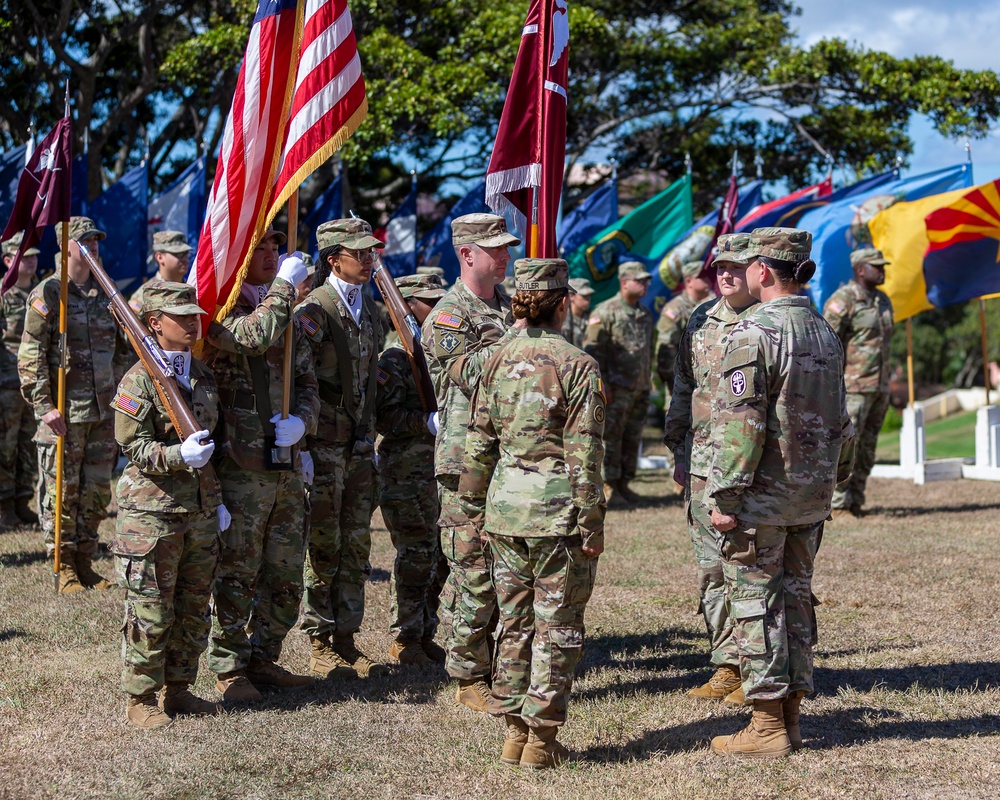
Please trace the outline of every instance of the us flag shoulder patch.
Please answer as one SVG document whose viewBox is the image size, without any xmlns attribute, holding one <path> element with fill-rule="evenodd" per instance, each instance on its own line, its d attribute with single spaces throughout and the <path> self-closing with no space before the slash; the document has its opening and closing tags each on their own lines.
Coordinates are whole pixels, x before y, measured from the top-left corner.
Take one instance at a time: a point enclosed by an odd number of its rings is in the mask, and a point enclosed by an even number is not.
<svg viewBox="0 0 1000 800">
<path fill-rule="evenodd" d="M 597 324 L 601 322 L 601 317 L 596 315 L 590 317 L 588 321 L 588 325 Z"/>
<path fill-rule="evenodd" d="M 114 407 L 118 410 L 130 416 L 138 418 L 146 402 L 125 392 L 119 392 L 114 403 Z"/>
<path fill-rule="evenodd" d="M 384 370 L 378 367 L 376 374 L 376 379 L 379 384 L 384 386 L 389 378 L 389 374 Z"/>
<path fill-rule="evenodd" d="M 434 324 L 440 326 L 454 329 L 458 329 L 462 327 L 464 323 L 463 318 L 446 312 L 440 312 L 436 318 Z"/>
<path fill-rule="evenodd" d="M 303 329 L 310 335 L 314 335 L 319 329 L 318 323 L 306 314 L 302 314 L 299 318 Z"/>
<path fill-rule="evenodd" d="M 49 309 L 47 305 L 41 297 L 36 297 L 31 304 L 31 308 L 43 317 L 47 317 L 49 313 Z"/>
</svg>

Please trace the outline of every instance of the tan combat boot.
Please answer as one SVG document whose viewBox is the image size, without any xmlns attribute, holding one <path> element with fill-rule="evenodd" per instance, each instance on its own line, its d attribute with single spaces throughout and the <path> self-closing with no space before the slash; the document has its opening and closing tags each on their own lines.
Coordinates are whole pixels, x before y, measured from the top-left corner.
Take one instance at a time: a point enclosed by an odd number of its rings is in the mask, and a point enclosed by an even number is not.
<svg viewBox="0 0 1000 800">
<path fill-rule="evenodd" d="M 556 767 L 569 760 L 569 751 L 555 739 L 559 728 L 551 725 L 546 727 L 530 727 L 527 741 L 522 752 L 520 766 L 531 769 L 543 769 Z"/>
<path fill-rule="evenodd" d="M 735 667 L 728 665 L 723 665 L 718 668 L 713 676 L 703 685 L 692 689 L 687 692 L 687 696 L 700 700 L 713 701 L 721 701 L 741 686 L 741 680 L 739 670 Z"/>
<path fill-rule="evenodd" d="M 488 713 L 488 703 L 491 693 L 490 688 L 482 677 L 465 680 L 460 680 L 456 692 L 456 701 L 479 713 Z"/>
<path fill-rule="evenodd" d="M 76 560 L 77 554 L 75 550 L 69 550 L 64 548 L 61 550 L 59 580 L 59 594 L 72 594 L 82 592 L 86 588 L 80 580 L 76 568 Z"/>
<path fill-rule="evenodd" d="M 172 718 L 165 713 L 158 707 L 155 694 L 151 693 L 143 696 L 130 696 L 127 701 L 126 718 L 129 723 L 143 730 L 154 730 L 169 727 L 173 722 Z"/>
<path fill-rule="evenodd" d="M 247 677 L 244 670 L 236 670 L 230 672 L 222 673 L 217 676 L 216 689 L 222 696 L 223 702 L 228 703 L 235 703 L 254 702 L 262 699 L 262 695 Z"/>
<path fill-rule="evenodd" d="M 797 751 L 805 748 L 801 733 L 800 724 L 800 705 L 805 694 L 804 690 L 790 693 L 783 701 L 783 714 L 786 731 L 793 751 Z"/>
<path fill-rule="evenodd" d="M 163 712 L 171 716 L 182 715 L 202 716 L 217 715 L 220 711 L 219 704 L 201 699 L 190 692 L 189 685 L 184 683 L 168 683 L 163 690 L 161 702 Z"/>
<path fill-rule="evenodd" d="M 435 663 L 430 659 L 421 646 L 420 642 L 412 641 L 402 641 L 398 639 L 393 641 L 389 653 L 390 659 L 394 660 L 402 665 L 421 666 L 428 666 Z"/>
<path fill-rule="evenodd" d="M 356 672 L 361 678 L 380 677 L 389 673 L 386 666 L 371 659 L 355 645 L 353 633 L 348 635 L 335 637 L 333 644 L 334 651 L 346 661 Z"/>
<path fill-rule="evenodd" d="M 311 650 L 309 669 L 311 673 L 323 678 L 330 678 L 336 680 L 347 680 L 357 678 L 358 674 L 353 667 L 349 664 L 338 654 L 332 649 L 328 633 L 327 635 L 315 636 L 310 636 Z"/>
<path fill-rule="evenodd" d="M 420 640 L 421 647 L 426 655 L 430 658 L 432 662 L 442 664 L 446 663 L 447 657 L 447 651 L 435 642 L 433 637 L 429 636 Z"/>
<path fill-rule="evenodd" d="M 31 509 L 29 504 L 30 500 L 28 497 L 20 497 L 15 502 L 15 512 L 19 518 L 22 524 L 34 525 L 38 525 L 39 521 L 38 515 Z"/>
<path fill-rule="evenodd" d="M 315 682 L 312 677 L 294 674 L 275 663 L 260 659 L 252 658 L 246 669 L 246 677 L 256 686 L 268 686 L 281 689 L 290 688 L 299 688 L 311 685 Z"/>
<path fill-rule="evenodd" d="M 503 764 L 514 766 L 520 765 L 524 748 L 528 741 L 529 735 L 529 728 L 522 718 L 518 715 L 505 714 L 504 719 L 507 729 L 500 759 Z"/>
<path fill-rule="evenodd" d="M 729 708 L 736 708 L 749 707 L 750 703 L 747 702 L 741 683 L 736 689 L 726 696 L 723 702 L 723 706 Z"/>
<path fill-rule="evenodd" d="M 86 588 L 97 590 L 111 590 L 116 586 L 92 569 L 93 554 L 77 551 L 76 558 L 76 562 L 77 574 L 80 581 Z"/>
<path fill-rule="evenodd" d="M 753 702 L 753 714 L 750 725 L 738 733 L 728 736 L 718 736 L 713 739 L 711 745 L 712 750 L 717 753 L 756 758 L 774 758 L 788 756 L 791 752 L 792 748 L 785 728 L 782 699 Z"/>
</svg>

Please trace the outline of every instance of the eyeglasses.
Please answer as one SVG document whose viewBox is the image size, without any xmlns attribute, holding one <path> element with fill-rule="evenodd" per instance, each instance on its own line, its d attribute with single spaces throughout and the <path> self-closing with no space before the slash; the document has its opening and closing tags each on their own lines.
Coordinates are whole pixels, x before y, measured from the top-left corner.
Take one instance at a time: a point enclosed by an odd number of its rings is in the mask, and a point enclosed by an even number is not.
<svg viewBox="0 0 1000 800">
<path fill-rule="evenodd" d="M 361 250 L 353 250 L 345 248 L 342 255 L 347 255 L 362 264 L 367 265 L 372 265 L 376 262 L 377 256 L 376 251 L 372 248 Z"/>
</svg>

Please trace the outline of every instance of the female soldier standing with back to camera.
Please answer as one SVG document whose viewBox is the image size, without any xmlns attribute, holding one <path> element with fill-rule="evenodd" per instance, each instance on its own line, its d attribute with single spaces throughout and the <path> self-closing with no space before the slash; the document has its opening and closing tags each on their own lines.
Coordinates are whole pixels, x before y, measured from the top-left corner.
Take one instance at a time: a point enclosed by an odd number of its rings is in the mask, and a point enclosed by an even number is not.
<svg viewBox="0 0 1000 800">
<path fill-rule="evenodd" d="M 601 473 L 605 404 L 597 362 L 561 336 L 569 292 L 567 265 L 563 259 L 522 259 L 516 262 L 516 292 L 511 305 L 518 334 L 500 347 L 485 364 L 482 380 L 474 399 L 464 470 L 458 486 L 473 526 L 488 537 L 500 616 L 500 634 L 489 710 L 508 725 L 500 761 L 507 764 L 539 769 L 556 766 L 569 755 L 555 735 L 566 720 L 568 697 L 584 640 L 584 610 L 592 592 L 598 557 L 603 550 L 605 503 Z"/>
</svg>

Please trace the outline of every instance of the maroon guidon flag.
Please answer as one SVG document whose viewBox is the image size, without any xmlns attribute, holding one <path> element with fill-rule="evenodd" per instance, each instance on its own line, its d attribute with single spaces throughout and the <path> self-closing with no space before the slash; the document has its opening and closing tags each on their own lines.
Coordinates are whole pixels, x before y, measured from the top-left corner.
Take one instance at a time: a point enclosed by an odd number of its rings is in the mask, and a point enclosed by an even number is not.
<svg viewBox="0 0 1000 800">
<path fill-rule="evenodd" d="M 739 204 L 739 195 L 736 175 L 734 171 L 730 177 L 729 183 L 722 208 L 720 209 L 713 238 L 705 258 L 703 271 L 711 268 L 712 262 L 717 254 L 717 243 L 720 236 L 734 232 L 735 216 L 738 212 Z"/>
<path fill-rule="evenodd" d="M 60 222 L 68 222 L 70 218 L 72 139 L 71 120 L 67 113 L 35 149 L 19 179 L 14 206 L 1 238 L 5 241 L 23 230 L 21 244 L 0 288 L 0 294 L 4 293 L 16 282 L 18 267 L 24 252 L 40 242 L 43 227 Z"/>
<path fill-rule="evenodd" d="M 555 231 L 565 162 L 569 34 L 567 0 L 531 0 L 486 177 L 486 203 L 498 213 L 512 215 L 515 228 L 527 234 L 529 256 L 558 257 Z M 531 223 L 533 198 L 537 201 L 537 231 Z"/>
</svg>

